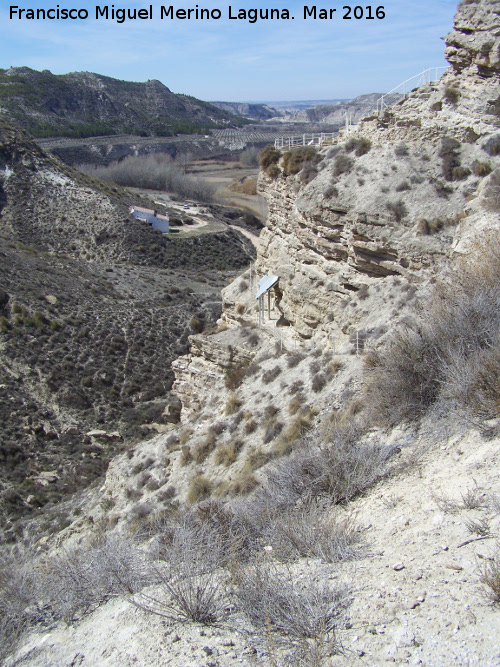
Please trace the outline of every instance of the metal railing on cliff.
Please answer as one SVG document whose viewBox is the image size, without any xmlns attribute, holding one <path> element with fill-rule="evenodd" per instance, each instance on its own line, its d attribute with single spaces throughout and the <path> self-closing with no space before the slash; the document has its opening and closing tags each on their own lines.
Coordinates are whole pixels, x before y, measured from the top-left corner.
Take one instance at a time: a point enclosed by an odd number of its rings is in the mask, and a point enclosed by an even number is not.
<svg viewBox="0 0 500 667">
<path fill-rule="evenodd" d="M 387 108 L 398 102 L 408 94 L 423 85 L 429 84 L 439 79 L 441 75 L 449 67 L 435 67 L 428 68 L 404 81 L 387 93 L 381 96 L 376 102 L 376 108 L 372 113 L 380 114 Z M 297 146 L 302 146 L 313 145 L 320 146 L 331 143 L 338 133 L 305 133 L 286 136 L 280 136 L 275 139 L 275 148 L 280 149 L 290 149 Z M 352 126 L 347 111 L 346 114 L 346 134 Z"/>
</svg>

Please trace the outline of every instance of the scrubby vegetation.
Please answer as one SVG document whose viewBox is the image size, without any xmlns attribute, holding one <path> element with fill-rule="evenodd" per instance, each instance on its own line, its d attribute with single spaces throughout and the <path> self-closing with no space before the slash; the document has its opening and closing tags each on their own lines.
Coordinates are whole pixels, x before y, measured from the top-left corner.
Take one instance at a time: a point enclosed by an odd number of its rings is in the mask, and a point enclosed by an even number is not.
<svg viewBox="0 0 500 667">
<path fill-rule="evenodd" d="M 272 145 L 268 145 L 258 153 L 258 159 L 260 166 L 270 178 L 276 178 L 280 174 L 280 170 L 278 166 L 279 161 L 281 158 L 281 152 Z"/>
<path fill-rule="evenodd" d="M 385 423 L 394 424 L 406 419 L 416 419 L 421 416 L 440 400 L 446 400 L 475 415 L 487 419 L 498 415 L 500 403 L 500 339 L 498 333 L 500 329 L 500 256 L 495 238 L 491 238 L 470 264 L 460 263 L 455 273 L 436 287 L 425 313 L 415 315 L 411 321 L 401 325 L 386 347 L 369 353 L 366 358 L 370 381 L 368 390 L 373 411 Z"/>
<path fill-rule="evenodd" d="M 188 175 L 172 161 L 169 155 L 165 153 L 157 153 L 143 156 L 129 156 L 120 161 L 105 167 L 90 165 L 79 165 L 79 169 L 93 178 L 98 178 L 115 183 L 122 186 L 158 190 L 174 193 L 181 198 L 191 198 L 203 202 L 211 202 L 214 198 L 215 189 L 205 180 Z"/>
</svg>

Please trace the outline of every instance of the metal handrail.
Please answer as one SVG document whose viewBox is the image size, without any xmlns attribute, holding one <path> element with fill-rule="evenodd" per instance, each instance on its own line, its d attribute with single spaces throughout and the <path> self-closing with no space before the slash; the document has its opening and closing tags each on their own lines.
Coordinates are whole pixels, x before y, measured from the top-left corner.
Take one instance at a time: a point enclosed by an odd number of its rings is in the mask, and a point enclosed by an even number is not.
<svg viewBox="0 0 500 667">
<path fill-rule="evenodd" d="M 436 67 L 424 69 L 422 72 L 411 77 L 380 97 L 377 101 L 376 112 L 377 114 L 381 112 L 392 104 L 398 101 L 399 97 L 388 103 L 386 100 L 391 96 L 402 95 L 406 96 L 407 92 L 410 92 L 423 85 L 439 79 L 438 72 L 447 70 L 448 66 L 444 67 Z M 413 81 L 418 78 L 416 85 L 410 87 L 409 83 Z M 401 88 L 403 88 L 403 92 L 401 92 Z M 435 78 L 433 75 L 435 72 Z"/>
</svg>

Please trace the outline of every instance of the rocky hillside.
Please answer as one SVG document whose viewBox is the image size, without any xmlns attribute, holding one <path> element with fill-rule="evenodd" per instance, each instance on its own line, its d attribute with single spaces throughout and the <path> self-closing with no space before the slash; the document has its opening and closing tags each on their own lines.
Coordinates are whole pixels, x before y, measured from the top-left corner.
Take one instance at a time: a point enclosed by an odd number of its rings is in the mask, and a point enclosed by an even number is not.
<svg viewBox="0 0 500 667">
<path fill-rule="evenodd" d="M 132 134 L 146 136 L 172 136 L 178 133 L 206 133 L 210 128 L 242 125 L 242 121 L 231 113 L 190 96 L 173 94 L 161 81 L 151 80 L 145 83 L 127 82 L 88 72 L 76 72 L 63 75 L 53 75 L 48 69 L 41 72 L 25 67 L 13 67 L 7 70 L 0 70 L 0 105 L 2 112 L 33 135 L 39 137 L 51 137 L 62 136 L 85 137 L 112 134 Z"/>
<path fill-rule="evenodd" d="M 277 114 L 276 109 L 264 104 L 241 103 L 231 102 L 222 102 L 216 101 L 211 103 L 212 105 L 224 111 L 240 116 L 254 120 L 266 120 L 275 117 Z"/>
<path fill-rule="evenodd" d="M 461 2 L 445 51 L 453 67 L 440 82 L 420 89 L 379 117 L 370 117 L 332 146 L 281 153 L 270 147 L 262 153 L 259 189 L 268 202 L 268 221 L 260 236 L 256 265 L 223 290 L 223 311 L 217 329 L 190 337 L 190 352 L 174 361 L 174 391 L 181 401 L 181 423 L 112 459 L 103 485 L 82 497 L 68 527 L 52 543 L 34 542 L 47 552 L 37 560 L 44 575 L 30 582 L 31 617 L 20 594 L 19 613 L 3 603 L 12 627 L 36 626 L 7 665 L 63 664 L 78 657 L 79 663 L 161 665 L 167 655 L 172 665 L 268 665 L 498 664 L 500 657 L 500 556 L 497 544 L 500 527 L 499 440 L 500 259 L 498 248 L 500 137 L 495 109 L 499 78 L 497 1 Z M 267 275 L 279 278 L 264 306 L 260 327 L 255 298 L 257 280 Z"/>
<path fill-rule="evenodd" d="M 111 456 L 116 450 L 179 417 L 178 399 L 169 397 L 173 378 L 170 361 L 187 349 L 187 335 L 214 321 L 220 312 L 220 289 L 231 272 L 246 265 L 254 252 L 250 241 L 231 229 L 187 238 L 167 237 L 129 216 L 129 204 L 155 205 L 118 187 L 91 179 L 42 153 L 22 131 L 3 121 L 0 132 L 0 388 L 1 398 L 0 434 L 2 529 L 12 536 L 18 519 L 88 484 L 104 471 Z"/>
</svg>

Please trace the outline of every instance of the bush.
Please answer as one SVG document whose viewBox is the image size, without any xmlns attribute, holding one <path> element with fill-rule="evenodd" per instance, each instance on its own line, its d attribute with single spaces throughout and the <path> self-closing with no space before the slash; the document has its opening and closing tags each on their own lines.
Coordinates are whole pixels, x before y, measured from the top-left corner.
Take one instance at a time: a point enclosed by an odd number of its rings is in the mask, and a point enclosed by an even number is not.
<svg viewBox="0 0 500 667">
<path fill-rule="evenodd" d="M 460 158 L 459 154 L 460 144 L 457 140 L 449 137 L 446 137 L 442 139 L 439 155 L 442 161 L 442 171 L 444 178 L 448 181 L 453 180 L 453 169 L 460 167 Z"/>
<path fill-rule="evenodd" d="M 289 352 L 286 359 L 288 368 L 293 368 L 297 366 L 306 356 L 304 353 L 297 351 L 293 351 L 295 352 Z"/>
<path fill-rule="evenodd" d="M 359 157 L 367 153 L 371 150 L 372 144 L 370 140 L 364 137 L 352 137 L 345 143 L 345 149 L 348 153 L 354 151 L 357 156 Z"/>
<path fill-rule="evenodd" d="M 456 87 L 452 86 L 446 86 L 444 94 L 444 99 L 449 103 L 455 105 L 460 98 L 460 91 Z"/>
<path fill-rule="evenodd" d="M 500 289 L 500 256 L 493 240 L 490 245 L 484 242 L 476 258 L 468 258 L 469 266 L 460 266 L 452 283 L 437 287 L 423 314 L 400 326 L 384 348 L 367 355 L 368 377 L 367 400 L 376 415 L 385 423 L 395 424 L 404 419 L 418 419 L 439 399 L 450 400 L 474 414 L 488 418 L 498 415 L 500 407 Z"/>
<path fill-rule="evenodd" d="M 241 363 L 230 368 L 226 370 L 225 379 L 225 384 L 226 388 L 234 391 L 236 389 L 240 386 L 247 372 L 248 367 L 248 363 Z"/>
<path fill-rule="evenodd" d="M 482 162 L 477 160 L 473 162 L 472 167 L 473 173 L 477 176 L 483 177 L 488 175 L 492 172 L 492 168 L 489 162 Z"/>
<path fill-rule="evenodd" d="M 236 413 L 241 406 L 241 401 L 236 394 L 232 393 L 234 394 L 230 394 L 226 402 L 225 409 L 225 414 L 230 415 Z"/>
<path fill-rule="evenodd" d="M 327 199 L 333 198 L 333 197 L 337 198 L 339 193 L 337 188 L 332 184 L 332 185 L 327 186 L 323 192 L 323 196 Z"/>
<path fill-rule="evenodd" d="M 467 178 L 471 175 L 471 173 L 470 169 L 460 166 L 459 167 L 455 167 L 453 168 L 451 173 L 451 177 L 453 181 L 465 180 Z"/>
<path fill-rule="evenodd" d="M 341 153 L 335 157 L 334 166 L 333 172 L 334 176 L 338 176 L 349 173 L 352 169 L 354 165 L 354 161 L 350 156 Z"/>
<path fill-rule="evenodd" d="M 316 638 L 326 635 L 334 635 L 349 604 L 348 589 L 344 587 L 335 587 L 329 582 L 318 582 L 312 579 L 307 581 L 299 588 L 290 575 L 281 573 L 276 567 L 256 564 L 246 569 L 238 586 L 236 593 L 241 609 L 257 629 L 266 631 L 270 628 L 295 639 Z"/>
<path fill-rule="evenodd" d="M 188 503 L 192 505 L 193 504 L 209 496 L 213 490 L 213 486 L 211 481 L 201 473 L 191 479 L 188 489 L 187 498 Z"/>
<path fill-rule="evenodd" d="M 485 563 L 482 569 L 480 580 L 482 584 L 486 587 L 488 597 L 494 604 L 500 604 L 500 551 L 497 546 L 497 550 L 493 558 Z"/>
<path fill-rule="evenodd" d="M 215 452 L 214 459 L 217 464 L 226 466 L 227 467 L 236 461 L 239 452 L 244 443 L 240 440 L 234 440 L 234 441 L 219 446 Z"/>
<path fill-rule="evenodd" d="M 495 156 L 500 155 L 500 135 L 494 135 L 487 140 L 483 146 L 483 150 L 484 150 L 491 156 Z"/>
<path fill-rule="evenodd" d="M 269 526 L 264 535 L 266 543 L 271 545 L 278 558 L 285 561 L 301 558 L 318 558 L 325 562 L 333 563 L 364 557 L 367 553 L 367 547 L 364 537 L 364 532 L 354 522 L 352 515 L 343 514 L 339 511 L 334 511 L 324 503 L 313 500 L 293 509 L 284 517 L 276 518 Z"/>
<path fill-rule="evenodd" d="M 299 174 L 300 181 L 306 184 L 313 180 L 317 174 L 316 166 L 321 160 L 321 156 L 317 154 L 315 146 L 303 146 L 298 148 L 285 152 L 282 164 L 285 174 L 290 175 Z"/>
<path fill-rule="evenodd" d="M 387 210 L 391 213 L 397 222 L 399 222 L 408 215 L 408 211 L 404 202 L 401 199 L 393 202 L 388 202 L 386 205 Z"/>
<path fill-rule="evenodd" d="M 327 384 L 327 379 L 324 373 L 319 372 L 314 375 L 312 379 L 311 385 L 311 389 L 316 393 L 320 392 Z"/>
<path fill-rule="evenodd" d="M 278 163 L 281 158 L 281 152 L 272 145 L 268 145 L 258 153 L 258 159 L 260 167 L 264 170 L 269 177 L 276 178 L 280 172 L 278 165 Z"/>
<path fill-rule="evenodd" d="M 154 593 L 142 592 L 134 597 L 133 601 L 139 608 L 171 620 L 185 622 L 195 621 L 204 624 L 213 624 L 225 616 L 228 601 L 226 576 L 220 568 L 226 560 L 224 538 L 222 534 L 210 527 L 209 523 L 202 520 L 203 515 L 187 514 L 182 516 L 177 524 L 167 524 L 159 539 L 159 560 L 154 570 L 157 578 L 157 587 Z M 161 563 L 164 558 L 167 562 Z"/>
<path fill-rule="evenodd" d="M 282 370 L 280 366 L 276 365 L 273 369 L 269 369 L 262 374 L 262 380 L 264 384 L 268 384 L 272 382 L 281 374 Z"/>
<path fill-rule="evenodd" d="M 408 181 L 405 180 L 396 185 L 395 190 L 396 192 L 400 192 L 410 190 L 411 188 L 410 183 L 409 185 Z"/>
<path fill-rule="evenodd" d="M 409 151 L 407 146 L 403 143 L 399 143 L 396 147 L 394 152 L 397 157 L 405 157 L 409 155 Z"/>
<path fill-rule="evenodd" d="M 249 147 L 242 151 L 239 158 L 240 163 L 246 166 L 257 166 L 259 163 L 258 154 L 259 152 L 257 148 L 253 147 Z"/>
</svg>

